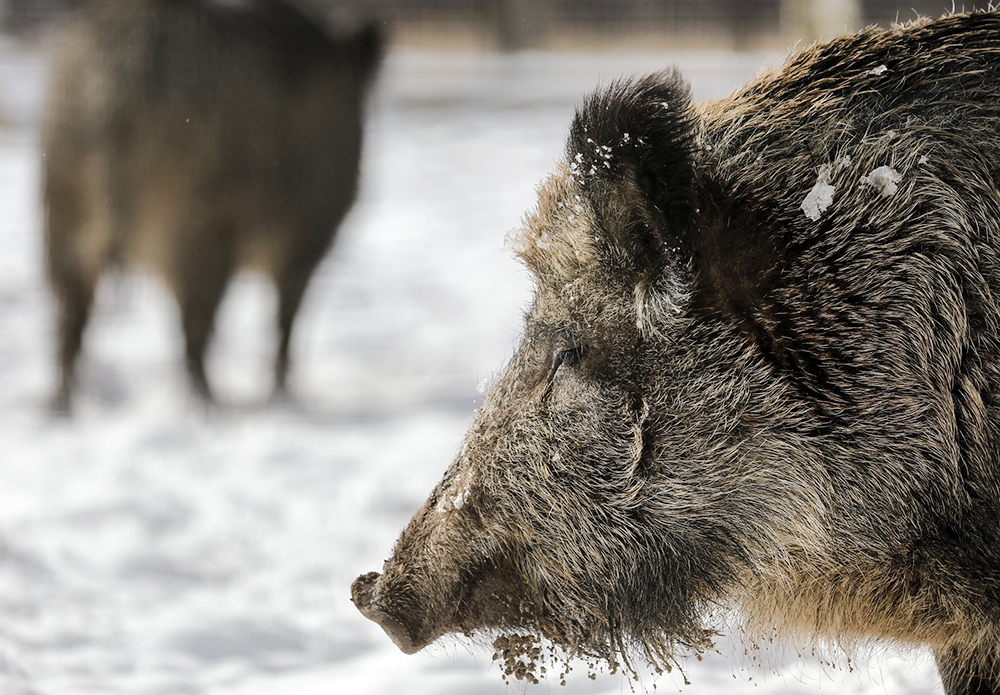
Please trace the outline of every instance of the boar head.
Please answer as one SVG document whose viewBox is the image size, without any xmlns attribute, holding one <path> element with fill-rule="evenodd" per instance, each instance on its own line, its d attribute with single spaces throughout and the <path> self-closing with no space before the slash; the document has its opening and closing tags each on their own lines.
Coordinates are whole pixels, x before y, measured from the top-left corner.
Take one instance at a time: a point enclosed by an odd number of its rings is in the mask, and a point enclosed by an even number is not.
<svg viewBox="0 0 1000 695">
<path fill-rule="evenodd" d="M 718 230 L 727 213 L 701 169 L 698 121 L 685 83 L 668 73 L 617 83 L 589 98 L 574 118 L 565 160 L 540 188 L 538 205 L 513 243 L 536 280 L 536 292 L 517 352 L 488 392 L 455 461 L 400 537 L 382 572 L 359 576 L 352 589 L 354 602 L 364 615 L 380 624 L 403 652 L 414 653 L 446 633 L 531 631 L 575 654 L 609 658 L 636 652 L 667 666 L 676 647 L 699 650 L 711 642 L 704 615 L 756 591 L 770 575 L 790 573 L 819 541 L 823 485 L 810 470 L 794 430 L 804 417 L 724 306 L 748 295 L 737 287 L 722 297 L 726 270 L 710 263 L 720 257 Z"/>
</svg>

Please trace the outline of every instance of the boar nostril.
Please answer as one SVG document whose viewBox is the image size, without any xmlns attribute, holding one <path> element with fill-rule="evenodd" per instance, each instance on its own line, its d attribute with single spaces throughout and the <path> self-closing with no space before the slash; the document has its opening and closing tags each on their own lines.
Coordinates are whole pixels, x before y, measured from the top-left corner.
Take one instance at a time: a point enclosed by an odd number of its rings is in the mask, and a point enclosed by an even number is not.
<svg viewBox="0 0 1000 695">
<path fill-rule="evenodd" d="M 371 605 L 375 584 L 381 575 L 377 572 L 370 572 L 358 577 L 353 583 L 351 588 L 352 600 L 356 607 L 364 613 Z"/>
<path fill-rule="evenodd" d="M 381 576 L 378 572 L 371 572 L 358 577 L 352 584 L 352 601 L 363 615 L 379 625 L 386 633 L 400 650 L 407 654 L 413 654 L 419 651 L 427 644 L 429 640 L 416 640 L 403 622 L 379 605 L 375 598 L 377 583 Z"/>
</svg>

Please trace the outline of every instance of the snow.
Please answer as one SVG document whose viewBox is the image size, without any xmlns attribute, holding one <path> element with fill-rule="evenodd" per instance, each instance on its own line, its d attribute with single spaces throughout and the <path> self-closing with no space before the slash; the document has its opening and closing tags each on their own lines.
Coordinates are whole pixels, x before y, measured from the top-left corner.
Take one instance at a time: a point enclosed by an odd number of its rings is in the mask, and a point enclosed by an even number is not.
<svg viewBox="0 0 1000 695">
<path fill-rule="evenodd" d="M 853 162 L 850 155 L 843 155 L 835 159 L 832 163 L 821 166 L 815 184 L 799 207 L 809 219 L 814 221 L 818 220 L 825 211 L 833 202 L 835 187 L 831 182 L 832 177 L 841 171 L 852 166 Z"/>
<path fill-rule="evenodd" d="M 800 207 L 808 218 L 814 221 L 818 220 L 824 211 L 832 204 L 835 188 L 830 182 L 830 169 L 827 165 L 820 169 L 816 182 L 803 201 Z"/>
<path fill-rule="evenodd" d="M 505 234 L 503 246 L 503 250 L 513 258 L 517 258 L 519 254 L 523 253 L 529 248 L 526 230 L 521 227 L 510 228 Z"/>
<path fill-rule="evenodd" d="M 902 180 L 902 176 L 889 166 L 884 165 L 878 167 L 860 180 L 865 183 L 879 190 L 882 197 L 891 197 L 898 189 L 898 184 Z"/>
<path fill-rule="evenodd" d="M 881 75 L 888 71 L 887 65 L 882 64 L 872 69 L 867 72 L 868 75 L 877 76 Z"/>
<path fill-rule="evenodd" d="M 149 278 L 128 276 L 103 283 L 86 343 L 77 411 L 69 421 L 46 416 L 43 405 L 52 387 L 52 306 L 41 267 L 37 118 L 44 80 L 44 53 L 0 45 L 0 186 L 0 691 L 6 695 L 319 695 L 447 695 L 522 692 L 522 684 L 505 686 L 487 648 L 459 639 L 446 640 L 415 656 L 405 656 L 350 604 L 350 584 L 357 575 L 380 567 L 399 533 L 451 462 L 477 402 L 476 377 L 495 368 L 511 354 L 531 285 L 525 269 L 498 249 L 505 231 L 534 203 L 534 186 L 560 157 L 575 101 L 592 85 L 630 71 L 647 72 L 677 63 L 700 98 L 727 91 L 747 78 L 766 56 L 730 53 L 525 55 L 393 53 L 374 99 L 359 202 L 310 288 L 297 329 L 291 387 L 297 398 L 287 407 L 268 404 L 272 291 L 253 275 L 236 281 L 222 309 L 208 368 L 225 405 L 207 412 L 187 399 L 175 307 L 161 285 Z M 723 642 L 722 653 L 686 663 L 691 692 L 765 695 L 778 692 L 941 693 L 929 655 L 888 652 L 853 670 L 832 669 L 814 657 L 774 653 L 763 670 Z M 563 689 L 548 681 L 528 692 L 604 695 L 632 692 L 620 676 L 600 675 L 592 682 L 579 667 Z M 684 681 L 677 673 L 657 679 L 646 673 L 641 686 L 671 693 Z"/>
<path fill-rule="evenodd" d="M 471 490 L 468 481 L 458 483 L 458 487 L 452 495 L 443 497 L 436 507 L 436 511 L 440 513 L 445 513 L 451 511 L 457 511 L 461 509 L 469 498 L 471 494 Z"/>
</svg>

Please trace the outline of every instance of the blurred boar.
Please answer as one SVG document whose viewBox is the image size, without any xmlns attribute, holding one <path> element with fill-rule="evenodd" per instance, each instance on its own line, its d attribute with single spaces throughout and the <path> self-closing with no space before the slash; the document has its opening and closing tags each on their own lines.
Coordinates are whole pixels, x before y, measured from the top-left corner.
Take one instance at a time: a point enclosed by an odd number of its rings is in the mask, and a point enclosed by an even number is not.
<svg viewBox="0 0 1000 695">
<path fill-rule="evenodd" d="M 70 11 L 77 6 L 82 5 L 85 0 L 0 0 L 0 31 L 20 37 L 29 37 L 45 31 L 55 25 Z"/>
<path fill-rule="evenodd" d="M 516 246 L 538 285 L 520 347 L 490 390 L 454 463 L 400 538 L 383 570 L 355 580 L 353 602 L 406 652 L 415 652 L 447 632 L 499 632 L 498 651 L 523 648 L 525 632 L 547 638 L 572 654 L 616 660 L 639 657 L 666 668 L 678 649 L 699 651 L 712 639 L 710 612 L 731 608 L 752 639 L 822 640 L 845 645 L 875 639 L 933 648 L 948 693 L 1000 693 L 1000 190 L 1000 13 L 981 13 L 923 21 L 889 31 L 874 28 L 807 50 L 724 100 L 692 105 L 686 85 L 671 73 L 613 84 L 588 99 L 573 120 L 565 161 L 545 183 Z"/>
<path fill-rule="evenodd" d="M 306 286 L 356 194 L 361 143 L 363 101 L 381 55 L 381 39 L 373 26 L 345 38 L 333 39 L 306 17 L 279 0 L 93 0 L 75 17 L 63 38 L 57 57 L 44 127 L 44 189 L 48 270 L 58 301 L 58 359 L 61 375 L 56 406 L 68 407 L 75 363 L 98 277 L 113 262 L 144 265 L 161 274 L 178 299 L 186 344 L 187 367 L 196 392 L 211 397 L 202 361 L 217 309 L 232 273 L 246 266 L 267 273 L 277 285 L 279 341 L 275 369 L 277 389 L 284 388 L 292 325 Z"/>
</svg>

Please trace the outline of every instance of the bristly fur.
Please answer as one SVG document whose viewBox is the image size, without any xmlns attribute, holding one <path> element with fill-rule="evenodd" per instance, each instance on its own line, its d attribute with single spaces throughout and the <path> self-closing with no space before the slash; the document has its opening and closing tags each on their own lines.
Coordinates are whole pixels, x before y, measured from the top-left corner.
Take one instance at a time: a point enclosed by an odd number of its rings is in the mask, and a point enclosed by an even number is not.
<svg viewBox="0 0 1000 695">
<path fill-rule="evenodd" d="M 698 649 L 709 636 L 701 619 L 721 605 L 738 608 L 746 629 L 794 641 L 821 640 L 843 645 L 884 640 L 934 649 L 947 693 L 1000 693 L 1000 129 L 1000 14 L 959 14 L 889 30 L 872 29 L 809 49 L 725 99 L 692 106 L 682 83 L 672 73 L 616 83 L 586 101 L 573 123 L 565 162 L 543 186 L 517 249 L 539 281 L 521 347 L 486 399 L 458 459 L 402 536 L 383 576 L 366 575 L 354 587 L 357 605 L 410 648 L 418 648 L 445 632 L 526 626 L 577 652 L 617 657 L 630 648 L 663 665 L 677 646 Z M 437 502 L 462 498 L 460 510 Z"/>
</svg>

